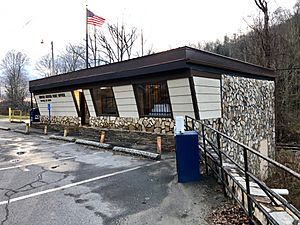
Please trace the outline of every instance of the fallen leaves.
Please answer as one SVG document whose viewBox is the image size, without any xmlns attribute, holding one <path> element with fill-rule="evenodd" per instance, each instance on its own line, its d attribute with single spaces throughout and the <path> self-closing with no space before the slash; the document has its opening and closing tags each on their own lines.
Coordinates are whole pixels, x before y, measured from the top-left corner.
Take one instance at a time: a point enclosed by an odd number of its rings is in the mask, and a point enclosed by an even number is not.
<svg viewBox="0 0 300 225">
<path fill-rule="evenodd" d="M 243 210 L 242 208 L 237 205 L 230 203 L 225 203 L 223 206 L 213 211 L 212 216 L 211 214 L 211 219 L 214 225 L 248 225 L 250 224 L 247 216 Z"/>
</svg>

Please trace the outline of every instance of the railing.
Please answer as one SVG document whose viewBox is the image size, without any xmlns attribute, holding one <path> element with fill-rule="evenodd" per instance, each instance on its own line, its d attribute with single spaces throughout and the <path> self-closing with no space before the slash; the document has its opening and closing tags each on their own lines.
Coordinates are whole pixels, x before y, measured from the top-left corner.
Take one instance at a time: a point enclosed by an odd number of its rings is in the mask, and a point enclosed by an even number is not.
<svg viewBox="0 0 300 225">
<path fill-rule="evenodd" d="M 213 171 L 223 184 L 224 193 L 226 196 L 226 189 L 231 195 L 243 209 L 247 214 L 252 224 L 257 224 L 256 220 L 254 217 L 254 205 L 262 212 L 269 223 L 273 224 L 280 225 L 258 202 L 250 192 L 250 180 L 258 185 L 266 194 L 275 206 L 279 206 L 278 202 L 279 202 L 297 217 L 300 219 L 300 212 L 285 199 L 268 187 L 266 184 L 256 177 L 249 166 L 249 154 L 253 154 L 260 159 L 266 161 L 270 164 L 288 173 L 300 182 L 300 174 L 292 170 L 272 159 L 263 155 L 259 152 L 217 130 L 207 125 L 201 121 L 192 118 L 186 115 L 185 120 L 185 126 L 187 130 L 196 130 L 199 135 L 199 147 L 204 155 L 206 174 L 209 168 Z M 247 195 L 247 205 L 245 209 L 245 201 L 243 197 L 241 202 L 229 187 L 229 185 L 224 176 L 225 170 L 223 164 L 224 159 L 234 164 L 245 176 L 246 188 L 243 187 L 240 183 L 236 182 L 239 187 Z M 242 153 L 243 159 L 241 163 L 231 157 L 228 153 L 224 151 L 221 141 L 234 143 L 238 149 L 242 148 L 241 155 Z M 218 166 L 218 170 L 208 163 L 208 157 Z M 228 175 L 232 180 L 236 180 L 229 172 Z M 217 155 L 217 158 L 213 155 Z"/>
<path fill-rule="evenodd" d="M 9 122 L 23 122 L 23 120 L 28 118 L 29 117 L 23 114 L 21 110 L 14 110 L 10 108 L 9 109 Z"/>
</svg>

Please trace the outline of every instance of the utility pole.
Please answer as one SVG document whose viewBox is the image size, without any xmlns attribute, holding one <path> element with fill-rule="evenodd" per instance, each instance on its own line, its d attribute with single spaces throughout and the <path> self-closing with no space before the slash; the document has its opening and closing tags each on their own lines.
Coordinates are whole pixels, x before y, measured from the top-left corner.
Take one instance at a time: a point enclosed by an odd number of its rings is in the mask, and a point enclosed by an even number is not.
<svg viewBox="0 0 300 225">
<path fill-rule="evenodd" d="M 141 56 L 145 55 L 144 54 L 144 40 L 143 35 L 143 31 L 141 28 Z"/>
<path fill-rule="evenodd" d="M 53 41 L 51 41 L 51 50 L 52 60 L 51 58 L 52 62 L 52 64 L 51 71 L 52 69 L 51 74 L 52 75 L 56 74 L 55 73 L 54 66 L 54 54 L 53 45 Z"/>
<path fill-rule="evenodd" d="M 55 69 L 54 62 L 54 52 L 53 45 L 53 41 L 51 41 L 51 69 L 50 67 L 51 72 L 51 76 L 54 75 L 55 75 L 55 70 L 54 67 Z M 44 42 L 42 39 L 41 44 L 44 44 Z"/>
</svg>

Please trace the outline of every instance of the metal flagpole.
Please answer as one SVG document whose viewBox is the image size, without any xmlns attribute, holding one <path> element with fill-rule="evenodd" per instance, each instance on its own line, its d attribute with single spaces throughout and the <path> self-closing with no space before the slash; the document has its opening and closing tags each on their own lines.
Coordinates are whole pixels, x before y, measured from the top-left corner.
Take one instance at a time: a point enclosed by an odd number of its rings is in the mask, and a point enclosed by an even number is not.
<svg viewBox="0 0 300 225">
<path fill-rule="evenodd" d="M 94 58 L 94 62 L 96 68 L 97 65 L 97 53 L 96 38 L 96 27 L 94 24 L 94 43 L 95 41 L 94 45 L 95 49 Z"/>
<path fill-rule="evenodd" d="M 88 68 L 88 20 L 87 22 L 88 16 L 88 7 L 87 9 L 88 5 L 86 3 L 86 68 Z"/>
</svg>

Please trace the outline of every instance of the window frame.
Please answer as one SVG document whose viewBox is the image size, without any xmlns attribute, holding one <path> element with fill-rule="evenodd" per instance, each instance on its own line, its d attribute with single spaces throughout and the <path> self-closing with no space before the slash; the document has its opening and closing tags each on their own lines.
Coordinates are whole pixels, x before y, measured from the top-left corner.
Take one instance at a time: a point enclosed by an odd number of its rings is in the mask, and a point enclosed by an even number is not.
<svg viewBox="0 0 300 225">
<path fill-rule="evenodd" d="M 136 104 L 138 112 L 140 118 L 150 117 L 155 118 L 169 118 L 173 119 L 173 113 L 171 100 L 170 96 L 169 91 L 167 80 L 163 80 L 161 81 L 157 81 L 145 82 L 132 84 L 135 98 L 136 102 Z M 168 97 L 170 110 L 169 114 L 170 114 L 169 116 L 165 115 L 145 115 L 145 114 L 141 112 L 141 109 L 138 98 L 138 86 L 141 85 L 149 85 L 162 84 L 160 83 L 164 83 L 166 88 L 166 93 Z"/>
<path fill-rule="evenodd" d="M 88 89 L 90 93 L 94 108 L 96 116 L 97 117 L 104 116 L 108 116 L 119 117 L 119 112 L 115 96 L 113 89 L 113 87 L 111 86 L 95 86 L 97 87 L 92 87 Z M 108 88 L 110 89 L 112 93 L 112 97 L 114 101 L 116 108 L 116 114 L 112 114 L 98 113 L 97 106 L 94 94 L 93 95 L 93 91 L 92 89 L 102 88 L 103 87 Z"/>
</svg>

